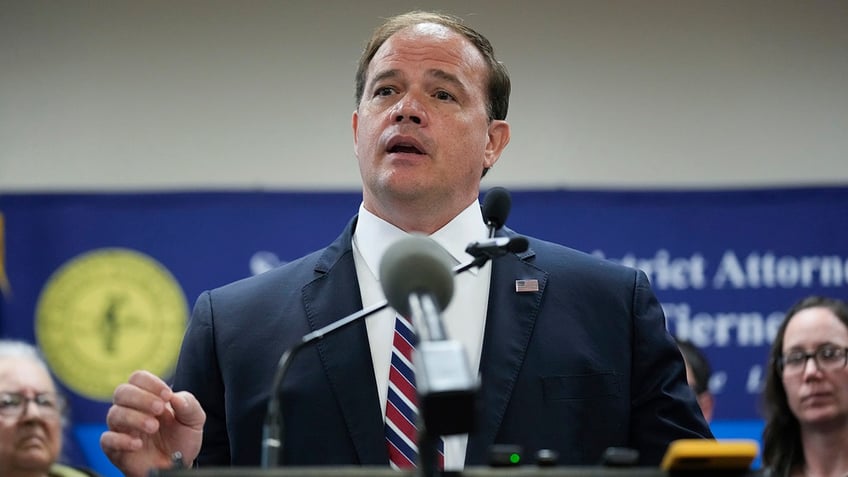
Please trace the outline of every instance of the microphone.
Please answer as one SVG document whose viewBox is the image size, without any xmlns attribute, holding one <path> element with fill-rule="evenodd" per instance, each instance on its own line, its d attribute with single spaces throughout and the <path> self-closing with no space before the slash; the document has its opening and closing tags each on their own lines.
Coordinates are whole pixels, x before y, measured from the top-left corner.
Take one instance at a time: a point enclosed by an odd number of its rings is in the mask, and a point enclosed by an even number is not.
<svg viewBox="0 0 848 477">
<path fill-rule="evenodd" d="M 465 251 L 469 254 L 476 258 L 483 258 L 487 260 L 493 259 L 511 253 L 521 253 L 527 250 L 529 246 L 528 240 L 522 236 L 516 236 L 512 237 L 497 237 L 471 243 L 467 247 Z"/>
<path fill-rule="evenodd" d="M 261 468 L 278 467 L 282 444 L 282 438 L 284 427 L 281 415 L 279 389 L 294 356 L 304 347 L 352 324 L 384 309 L 390 304 L 385 300 L 338 320 L 303 336 L 300 341 L 284 352 L 279 359 L 275 374 L 272 380 L 271 390 L 263 426 L 261 461 Z M 465 250 L 475 258 L 471 262 L 455 266 L 450 272 L 455 275 L 476 267 L 481 267 L 489 260 L 505 255 L 510 251 L 517 253 L 526 250 L 526 240 L 522 237 L 511 237 L 508 244 L 503 244 L 503 239 L 495 246 L 503 248 L 503 253 L 493 250 L 488 240 L 470 244 L 469 248 L 477 244 L 471 251 Z M 496 193 L 493 199 L 484 199 L 491 205 L 482 207 L 490 210 L 490 222 L 503 224 L 509 208 L 509 199 L 504 207 L 503 194 L 498 200 Z M 498 203 L 498 209 L 502 215 L 495 215 L 493 203 Z M 518 248 L 523 241 L 525 245 L 523 249 Z M 457 418 L 456 422 L 461 423 L 462 419 Z M 460 418 L 470 418 L 469 414 Z M 497 188 L 502 190 L 509 197 L 505 189 Z M 448 297 L 444 306 L 450 301 Z M 440 335 L 444 335 L 443 328 Z"/>
<path fill-rule="evenodd" d="M 432 301 L 437 312 L 441 312 L 449 303 L 453 294 L 453 276 L 451 272 L 452 258 L 440 245 L 430 238 L 419 234 L 413 234 L 397 241 L 388 248 L 382 257 L 379 271 L 381 284 L 386 298 L 390 306 L 404 316 L 409 317 L 413 311 L 409 298 L 414 296 L 424 300 Z"/>
<path fill-rule="evenodd" d="M 510 212 L 511 206 L 511 196 L 507 189 L 500 187 L 494 187 L 488 190 L 483 200 L 482 209 L 483 218 L 489 230 L 489 238 L 494 237 L 495 231 L 503 227 Z"/>
<path fill-rule="evenodd" d="M 471 432 L 473 427 L 474 405 L 477 383 L 461 343 L 448 339 L 440 313 L 448 306 L 453 293 L 453 274 L 450 268 L 451 256 L 431 238 L 421 235 L 411 235 L 391 245 L 383 256 L 380 267 L 381 286 L 390 305 L 400 314 L 411 319 L 419 339 L 414 349 L 413 358 L 419 413 L 418 439 L 420 466 L 424 476 L 435 475 L 436 447 L 438 436 Z"/>
</svg>

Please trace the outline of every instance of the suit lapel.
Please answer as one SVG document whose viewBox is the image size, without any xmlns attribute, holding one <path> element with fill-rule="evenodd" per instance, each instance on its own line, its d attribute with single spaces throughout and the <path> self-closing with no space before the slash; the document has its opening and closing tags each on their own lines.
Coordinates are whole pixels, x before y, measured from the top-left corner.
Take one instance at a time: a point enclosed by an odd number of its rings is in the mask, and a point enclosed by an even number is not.
<svg viewBox="0 0 848 477">
<path fill-rule="evenodd" d="M 539 310 L 548 274 L 528 264 L 522 260 L 533 256 L 533 251 L 528 251 L 520 256 L 510 255 L 502 257 L 493 262 L 492 277 L 480 366 L 481 386 L 479 393 L 476 429 L 469 437 L 465 463 L 477 465 L 487 462 L 487 449 L 494 443 L 513 392 L 516 380 L 523 363 Z M 516 291 L 516 280 L 528 281 Z M 538 291 L 533 291 L 533 279 L 538 285 Z"/>
<path fill-rule="evenodd" d="M 320 340 L 316 344 L 323 367 L 344 416 L 345 424 L 362 465 L 384 465 L 389 461 L 384 441 L 384 429 L 366 328 L 364 320 L 359 321 Z M 315 270 L 319 277 L 304 287 L 302 296 L 310 327 L 313 331 L 360 310 L 362 306 L 351 247 L 351 237 L 355 222 L 355 218 L 342 235 L 327 249 L 319 260 Z"/>
</svg>

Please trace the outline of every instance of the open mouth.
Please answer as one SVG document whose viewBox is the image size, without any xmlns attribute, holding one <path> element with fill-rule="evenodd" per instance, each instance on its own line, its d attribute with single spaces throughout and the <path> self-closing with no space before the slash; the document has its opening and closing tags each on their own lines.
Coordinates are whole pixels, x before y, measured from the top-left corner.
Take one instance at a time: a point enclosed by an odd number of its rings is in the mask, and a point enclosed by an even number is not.
<svg viewBox="0 0 848 477">
<path fill-rule="evenodd" d="M 407 144 L 399 144 L 389 148 L 388 152 L 393 153 L 404 153 L 419 154 L 423 154 L 423 152 L 413 145 Z"/>
<path fill-rule="evenodd" d="M 389 141 L 387 145 L 387 153 L 398 153 L 422 155 L 427 154 L 422 145 L 414 139 L 407 137 L 401 137 L 399 136 Z"/>
</svg>

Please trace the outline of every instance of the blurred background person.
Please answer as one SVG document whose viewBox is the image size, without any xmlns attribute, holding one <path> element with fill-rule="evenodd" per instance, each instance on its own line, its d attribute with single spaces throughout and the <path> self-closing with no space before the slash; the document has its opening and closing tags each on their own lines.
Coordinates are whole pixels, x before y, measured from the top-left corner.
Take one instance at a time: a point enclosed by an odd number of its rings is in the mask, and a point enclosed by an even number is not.
<svg viewBox="0 0 848 477">
<path fill-rule="evenodd" d="M 788 311 L 773 343 L 769 358 L 769 368 L 763 397 L 766 423 L 763 433 L 763 462 L 775 477 L 843 477 L 848 475 L 848 371 L 846 367 L 846 354 L 848 350 L 848 304 L 838 299 L 813 296 L 801 300 Z"/>
<path fill-rule="evenodd" d="M 97 475 L 89 471 L 72 468 L 58 463 L 62 448 L 65 404 L 63 397 L 57 391 L 56 386 L 45 362 L 35 347 L 27 343 L 19 341 L 0 340 L 0 477 L 80 477 Z"/>
<path fill-rule="evenodd" d="M 709 382 L 712 374 L 712 370 L 708 360 L 701 350 L 689 340 L 677 338 L 678 346 L 684 359 L 688 384 L 695 393 L 699 405 L 706 421 L 709 423 L 712 419 L 715 402 L 714 396 L 709 389 Z"/>
</svg>

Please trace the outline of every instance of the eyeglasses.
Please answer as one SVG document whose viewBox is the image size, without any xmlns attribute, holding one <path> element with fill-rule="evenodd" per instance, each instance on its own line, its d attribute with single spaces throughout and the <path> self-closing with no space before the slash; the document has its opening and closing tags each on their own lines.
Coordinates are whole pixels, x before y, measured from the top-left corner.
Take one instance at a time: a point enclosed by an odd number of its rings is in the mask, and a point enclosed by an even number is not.
<svg viewBox="0 0 848 477">
<path fill-rule="evenodd" d="M 780 371 L 785 375 L 794 375 L 801 374 L 806 367 L 807 360 L 811 358 L 813 359 L 818 369 L 822 371 L 831 371 L 845 367 L 848 362 L 848 348 L 841 348 L 833 346 L 823 346 L 810 353 L 799 350 L 792 351 L 787 354 L 780 357 L 778 364 Z"/>
<path fill-rule="evenodd" d="M 0 392 L 0 416 L 9 417 L 20 417 L 28 407 L 30 402 L 34 402 L 42 415 L 49 416 L 60 416 L 65 407 L 65 400 L 61 395 L 54 393 L 38 393 L 33 397 L 29 397 L 17 392 Z"/>
</svg>

